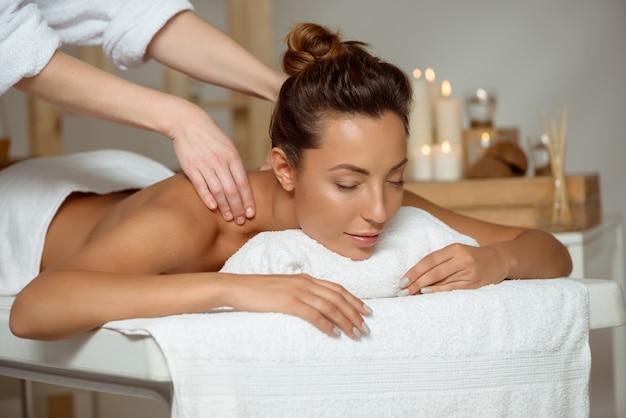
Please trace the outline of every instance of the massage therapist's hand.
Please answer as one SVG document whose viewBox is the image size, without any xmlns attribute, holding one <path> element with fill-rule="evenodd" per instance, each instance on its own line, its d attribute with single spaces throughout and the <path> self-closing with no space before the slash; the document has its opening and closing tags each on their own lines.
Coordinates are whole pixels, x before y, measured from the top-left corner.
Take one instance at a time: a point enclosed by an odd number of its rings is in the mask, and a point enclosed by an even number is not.
<svg viewBox="0 0 626 418">
<path fill-rule="evenodd" d="M 453 244 L 433 252 L 422 259 L 406 273 L 400 284 L 399 296 L 465 289 L 475 289 L 487 285 L 501 282 L 506 276 L 505 267 L 496 249 L 488 247 L 476 247 L 459 244 Z"/>
<path fill-rule="evenodd" d="M 279 312 L 296 316 L 307 321 L 328 335 L 334 337 L 339 336 L 341 331 L 352 338 L 357 339 L 363 335 L 369 334 L 370 331 L 363 318 L 371 313 L 371 309 L 341 286 L 331 282 L 315 279 L 305 273 L 295 275 L 234 275 L 229 282 L 232 286 L 226 291 L 226 304 L 240 311 L 257 312 Z"/>
<path fill-rule="evenodd" d="M 252 192 L 248 181 L 247 174 L 237 150 L 232 142 L 206 112 L 191 103 L 182 101 L 178 103 L 181 108 L 178 112 L 172 112 L 176 117 L 172 124 L 172 130 L 167 134 L 173 141 L 174 149 L 182 169 L 190 180 L 203 202 L 212 210 L 219 208 L 224 219 L 228 221 L 234 220 L 238 224 L 243 224 L 247 218 L 253 217 L 255 213 L 255 207 Z"/>
</svg>

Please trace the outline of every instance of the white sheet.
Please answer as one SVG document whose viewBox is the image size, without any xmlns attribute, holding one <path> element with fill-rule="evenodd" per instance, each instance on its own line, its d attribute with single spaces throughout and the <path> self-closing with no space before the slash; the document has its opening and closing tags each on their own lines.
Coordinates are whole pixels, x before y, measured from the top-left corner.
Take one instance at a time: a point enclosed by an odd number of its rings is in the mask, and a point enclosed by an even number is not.
<svg viewBox="0 0 626 418">
<path fill-rule="evenodd" d="M 11 245 L 3 245 L 0 251 L 0 295 L 15 295 L 38 274 L 45 237 L 50 222 L 64 200 L 73 192 L 92 192 L 102 194 L 116 191 L 142 188 L 171 176 L 173 172 L 161 164 L 138 154 L 120 150 L 101 150 L 54 157 L 45 157 L 26 160 L 0 171 L 0 194 L 2 201 L 0 212 L 0 236 L 4 242 Z"/>
<path fill-rule="evenodd" d="M 372 299 L 367 302 L 375 312 L 368 322 L 373 334 L 356 342 L 347 338 L 332 339 L 300 319 L 282 314 L 217 313 L 122 321 L 106 324 L 106 327 L 134 333 L 144 329 L 158 342 L 167 360 L 174 386 L 173 417 L 222 416 L 392 416 L 396 417 L 469 416 L 556 416 L 583 417 L 589 415 L 588 386 L 590 364 L 586 286 L 568 279 L 511 281 L 473 291 L 461 291 L 401 298 Z"/>
</svg>

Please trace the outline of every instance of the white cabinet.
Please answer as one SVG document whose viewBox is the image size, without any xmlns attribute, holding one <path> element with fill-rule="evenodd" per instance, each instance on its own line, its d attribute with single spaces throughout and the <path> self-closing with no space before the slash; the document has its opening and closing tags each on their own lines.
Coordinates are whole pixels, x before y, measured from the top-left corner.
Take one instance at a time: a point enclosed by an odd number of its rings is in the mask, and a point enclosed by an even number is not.
<svg viewBox="0 0 626 418">
<path fill-rule="evenodd" d="M 590 386 L 591 409 L 590 414 L 591 418 L 600 417 L 609 417 L 626 418 L 626 326 L 614 328 L 594 330 L 590 331 L 590 343 L 592 359 Z M 567 247 L 573 260 L 573 269 L 571 277 L 584 278 L 612 279 L 620 283 L 623 293 L 626 289 L 626 280 L 624 276 L 624 253 L 622 227 L 620 216 L 610 214 L 605 216 L 601 224 L 584 231 L 554 234 Z"/>
</svg>

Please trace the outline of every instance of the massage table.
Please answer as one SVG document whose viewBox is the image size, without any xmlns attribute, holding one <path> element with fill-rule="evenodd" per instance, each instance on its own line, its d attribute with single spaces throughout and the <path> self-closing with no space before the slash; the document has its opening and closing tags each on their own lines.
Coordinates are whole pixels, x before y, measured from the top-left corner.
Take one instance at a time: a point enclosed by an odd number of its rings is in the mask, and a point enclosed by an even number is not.
<svg viewBox="0 0 626 418">
<path fill-rule="evenodd" d="M 50 342 L 20 339 L 12 335 L 9 328 L 9 319 L 10 305 L 0 303 L 0 375 L 26 380 L 84 389 L 93 391 L 156 399 L 171 407 L 173 387 L 166 360 L 156 341 L 148 336 L 129 336 L 114 330 L 103 328 L 61 341 Z M 626 324 L 626 308 L 621 287 L 616 281 L 596 279 L 571 279 L 582 283 L 588 288 L 589 302 L 589 329 L 597 329 L 621 326 Z"/>
</svg>

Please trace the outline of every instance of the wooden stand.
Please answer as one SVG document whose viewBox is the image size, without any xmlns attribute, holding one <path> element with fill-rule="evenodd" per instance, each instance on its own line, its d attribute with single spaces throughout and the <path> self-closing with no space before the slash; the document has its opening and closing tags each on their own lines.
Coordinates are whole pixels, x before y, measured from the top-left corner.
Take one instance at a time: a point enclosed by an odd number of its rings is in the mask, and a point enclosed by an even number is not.
<svg viewBox="0 0 626 418">
<path fill-rule="evenodd" d="M 405 188 L 445 208 L 482 220 L 506 225 L 533 228 L 539 228 L 537 220 L 537 207 L 554 189 L 551 176 L 542 177 L 523 177 L 465 180 L 453 182 L 407 182 Z M 583 230 L 601 222 L 601 208 L 599 178 L 597 173 L 566 176 L 567 189 L 572 209 L 579 218 L 576 230 Z"/>
</svg>

